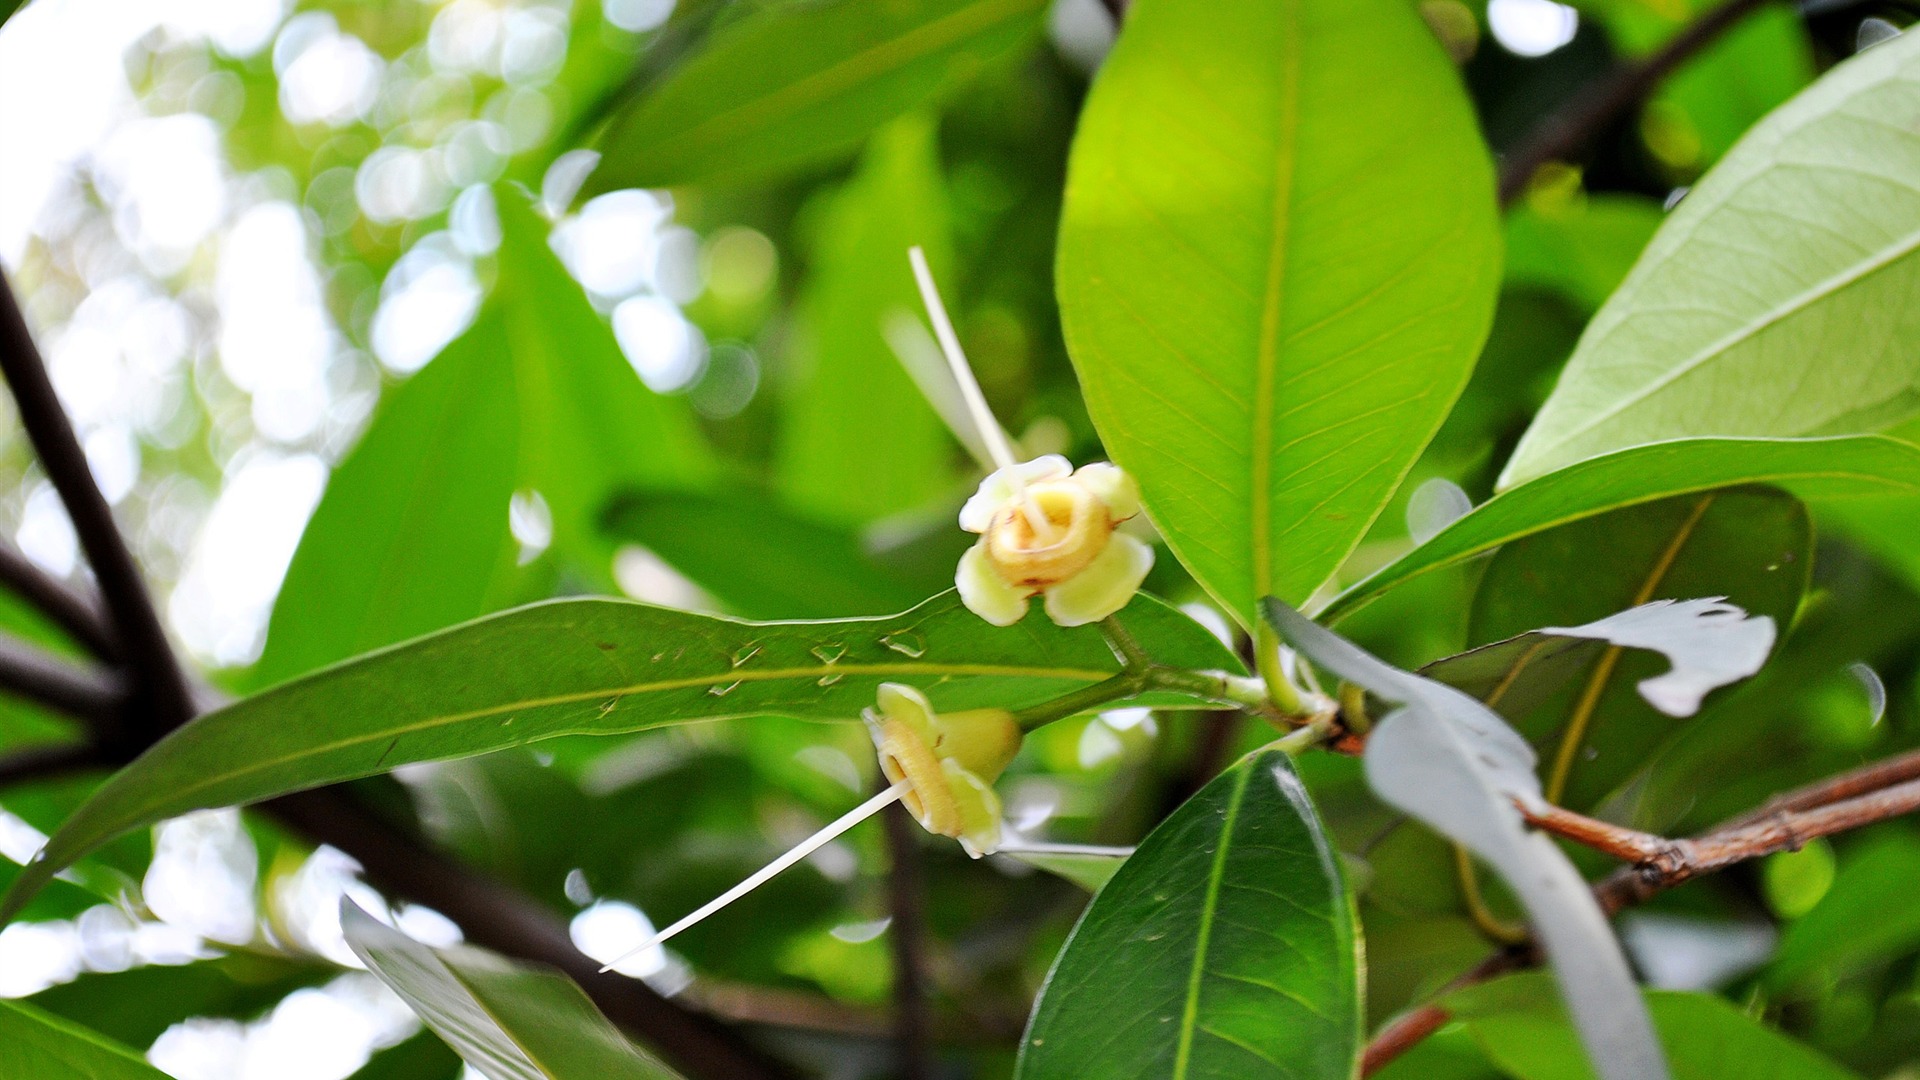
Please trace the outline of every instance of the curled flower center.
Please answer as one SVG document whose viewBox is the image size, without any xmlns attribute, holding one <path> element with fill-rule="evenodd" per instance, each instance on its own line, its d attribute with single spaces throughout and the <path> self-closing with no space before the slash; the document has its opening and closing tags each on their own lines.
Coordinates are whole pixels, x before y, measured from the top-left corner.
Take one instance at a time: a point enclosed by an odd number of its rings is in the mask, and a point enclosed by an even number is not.
<svg viewBox="0 0 1920 1080">
<path fill-rule="evenodd" d="M 985 536 L 991 564 L 1002 579 L 1015 586 L 1042 589 L 1069 578 L 1087 567 L 1105 548 L 1115 526 L 1104 503 L 1084 486 L 1069 480 L 1032 484 L 1023 495 L 1000 508 Z M 1036 527 L 1035 515 L 1044 523 L 1045 530 Z M 1030 504 L 1038 513 L 1030 514 L 1023 502 Z"/>
</svg>

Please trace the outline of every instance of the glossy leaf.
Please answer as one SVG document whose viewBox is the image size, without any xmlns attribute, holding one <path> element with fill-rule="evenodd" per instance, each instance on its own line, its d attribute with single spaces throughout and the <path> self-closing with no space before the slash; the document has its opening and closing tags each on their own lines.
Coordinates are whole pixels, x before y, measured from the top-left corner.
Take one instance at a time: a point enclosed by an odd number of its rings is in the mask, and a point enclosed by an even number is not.
<svg viewBox="0 0 1920 1080">
<path fill-rule="evenodd" d="M 468 1064 L 493 1080 L 672 1080 L 678 1075 L 645 1055 L 623 1037 L 575 984 L 557 971 L 513 962 L 467 945 L 435 950 L 377 921 L 347 898 L 341 899 L 341 921 L 345 939 L 356 955 Z"/>
<path fill-rule="evenodd" d="M 1320 612 L 1323 619 L 1339 620 L 1387 589 L 1419 575 L 1493 549 L 1524 536 L 1609 511 L 1672 496 L 1755 482 L 1778 484 L 1809 500 L 1920 492 L 1920 447 L 1885 437 L 1863 436 L 1822 439 L 1688 439 L 1622 451 L 1569 467 L 1495 496 L 1421 545 L 1342 592 Z"/>
<path fill-rule="evenodd" d="M 1528 827 L 1515 803 L 1543 804 L 1533 753 L 1523 738 L 1487 707 L 1453 688 L 1391 667 L 1271 598 L 1263 606 L 1275 629 L 1308 659 L 1397 707 L 1370 732 L 1363 761 L 1368 784 L 1380 798 L 1472 851 L 1499 872 L 1527 912 L 1534 931 L 1549 958 L 1587 1054 L 1604 1080 L 1657 1080 L 1668 1074 L 1629 966 L 1586 882 L 1552 839 Z"/>
<path fill-rule="evenodd" d="M 1803 1044 L 1763 1025 L 1731 1003 L 1709 994 L 1653 991 L 1644 995 L 1677 1080 L 1856 1080 L 1857 1076 Z M 1512 1080 L 1592 1080 L 1595 1074 L 1578 1052 L 1574 1033 L 1541 975 L 1524 974 L 1448 996 L 1447 1005 Z"/>
<path fill-rule="evenodd" d="M 949 592 L 899 616 L 824 622 L 751 623 L 615 600 L 557 601 L 525 607 L 343 663 L 201 717 L 170 735 L 114 777 L 55 834 L 39 861 L 22 871 L 0 915 L 8 915 L 58 869 L 119 833 L 199 808 L 254 802 L 283 793 L 383 772 L 408 763 L 477 754 L 565 734 L 615 734 L 698 720 L 777 714 L 806 719 L 853 721 L 885 680 L 920 685 L 940 709 L 1031 704 L 1116 674 L 1119 664 L 1098 627 L 1060 628 L 1039 613 L 1006 629 L 985 624 Z M 1235 669 L 1239 663 L 1204 626 L 1144 595 L 1117 616 L 1156 660 L 1181 667 Z M 1180 703 L 1163 695 L 1142 700 Z"/>
<path fill-rule="evenodd" d="M 352 655 L 460 622 L 512 602 L 518 543 L 509 532 L 508 507 L 516 492 L 539 494 L 551 512 L 555 543 L 585 554 L 605 572 L 611 552 L 601 550 L 595 516 L 616 484 L 697 482 L 713 469 L 685 405 L 649 392 L 619 350 L 611 331 L 547 245 L 547 229 L 520 193 L 504 188 L 496 199 L 502 232 L 500 275 L 472 327 L 416 375 L 393 390 L 363 440 L 335 472 L 289 568 L 254 676 L 256 685 L 270 684 Z"/>
<path fill-rule="evenodd" d="M 146 1063 L 138 1054 L 78 1025 L 21 1002 L 0 1000 L 0 1076 L 53 1080 L 166 1080 L 166 1075 Z"/>
<path fill-rule="evenodd" d="M 1464 386 L 1489 325 L 1498 278 L 1499 246 L 1488 157 L 1454 70 L 1413 8 L 1397 0 L 1313 0 L 1283 5 L 1247 0 L 1203 4 L 1139 0 L 1082 113 L 1071 159 L 1056 278 L 1066 337 L 1094 421 L 1112 458 L 1138 476 L 1149 512 L 1176 554 L 1226 607 L 1251 626 L 1257 597 L 1271 593 L 1299 602 L 1331 574 L 1377 516 Z"/>
<path fill-rule="evenodd" d="M 631 492 L 617 497 L 606 515 L 606 529 L 615 539 L 640 543 L 735 612 L 755 618 L 819 618 L 895 613 L 951 586 L 959 549 L 932 563 L 900 565 L 873 552 L 853 532 L 784 511 L 765 491 L 723 489 L 708 493 L 674 492 Z M 962 551 L 966 534 L 954 528 L 950 531 Z"/>
<path fill-rule="evenodd" d="M 1627 508 L 1542 532 L 1505 546 L 1492 558 L 1481 578 L 1468 625 L 1469 641 L 1506 638 L 1543 625 L 1586 622 L 1602 630 L 1633 614 L 1622 609 L 1656 600 L 1690 602 L 1659 608 L 1635 608 L 1641 616 L 1679 616 L 1685 647 L 1724 670 L 1675 699 L 1669 661 L 1643 649 L 1624 650 L 1621 640 L 1586 655 L 1556 692 L 1522 685 L 1530 665 L 1519 668 L 1482 698 L 1515 725 L 1550 760 L 1549 791 L 1553 802 L 1587 810 L 1607 796 L 1695 714 L 1704 691 L 1754 675 L 1800 610 L 1814 556 L 1812 528 L 1804 505 L 1776 489 L 1746 487 L 1685 496 Z M 1725 597 L 1751 620 L 1719 616 L 1704 627 L 1688 615 L 1704 597 Z"/>
<path fill-rule="evenodd" d="M 1920 39 L 1904 37 L 1850 59 L 1756 126 L 1675 209 L 1621 288 L 1595 318 L 1554 392 L 1508 463 L 1500 486 L 1510 487 L 1572 463 L 1641 443 L 1701 435 L 1796 436 L 1867 432 L 1891 426 L 1920 410 L 1920 354 L 1907 346 L 1920 331 L 1920 309 L 1907 302 L 1920 282 L 1920 73 Z"/>
<path fill-rule="evenodd" d="M 1090 893 L 1098 893 L 1113 877 L 1131 856 L 1133 848 L 1096 848 L 1071 845 L 1038 845 L 1014 847 L 1003 844 L 998 853 L 1046 871 L 1082 887 Z"/>
<path fill-rule="evenodd" d="M 1123 1076 L 1252 1080 L 1271 1078 L 1343 1080 L 1351 1075 L 1362 1038 L 1357 925 L 1332 845 L 1286 753 L 1270 750 L 1251 755 L 1215 779 L 1152 832 L 1089 906 L 1058 958 L 1034 1009 L 1016 1071 L 1017 1080 Z"/>
<path fill-rule="evenodd" d="M 1045 4 L 1036 0 L 827 0 L 821 3 L 770 6 L 719 31 L 660 84 L 620 110 L 597 141 L 604 158 L 589 183 L 594 190 L 764 179 L 840 156 L 884 123 L 953 94 L 981 69 L 1038 40 Z"/>
<path fill-rule="evenodd" d="M 808 286 L 799 304 L 804 342 L 788 392 L 774 470 L 778 488 L 795 507 L 830 521 L 857 524 L 926 505 L 956 489 L 954 440 L 888 341 L 893 321 L 919 318 L 920 301 L 907 258 L 908 248 L 922 245 L 936 274 L 951 286 L 947 204 L 934 123 L 926 116 L 901 120 L 875 134 L 858 173 L 834 198 L 819 229 Z"/>
</svg>

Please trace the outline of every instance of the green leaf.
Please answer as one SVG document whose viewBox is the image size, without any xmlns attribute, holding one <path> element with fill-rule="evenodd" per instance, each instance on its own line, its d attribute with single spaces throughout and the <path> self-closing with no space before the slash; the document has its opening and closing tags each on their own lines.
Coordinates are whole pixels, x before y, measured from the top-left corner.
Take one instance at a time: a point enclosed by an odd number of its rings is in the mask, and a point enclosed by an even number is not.
<svg viewBox="0 0 1920 1080">
<path fill-rule="evenodd" d="M 999 853 L 1046 871 L 1082 887 L 1090 893 L 1099 893 L 1131 856 L 1133 848 L 1077 848 L 1072 845 L 1043 846 L 1034 845 L 1025 847 L 1002 847 Z"/>
<path fill-rule="evenodd" d="M 818 3 L 772 5 L 715 33 L 709 42 L 660 84 L 619 111 L 597 141 L 604 158 L 588 183 L 592 191 L 716 181 L 738 182 L 772 177 L 840 156 L 886 122 L 954 94 L 982 69 L 1036 41 L 1046 5 L 1038 0 L 827 0 Z"/>
<path fill-rule="evenodd" d="M 804 719 L 852 721 L 871 703 L 880 681 L 920 685 L 942 709 L 1033 704 L 1111 676 L 1120 666 L 1098 627 L 1059 628 L 1039 613 L 1012 627 L 993 627 L 966 610 L 950 592 L 896 616 L 823 622 L 753 623 L 614 600 L 581 599 L 531 605 L 343 663 L 200 717 L 168 736 L 119 773 L 63 824 L 37 861 L 22 871 L 0 912 L 0 923 L 57 870 L 115 835 L 195 809 L 259 801 L 280 794 L 392 770 L 406 763 L 478 754 L 564 734 L 616 734 L 697 720 L 777 714 Z M 1117 617 L 1161 663 L 1188 668 L 1239 669 L 1238 661 L 1207 629 L 1159 601 L 1142 595 Z M 1162 694 L 1141 699 L 1156 704 L 1194 704 Z"/>
<path fill-rule="evenodd" d="M 1887 960 L 1920 950 L 1920 906 L 1913 903 L 1913 885 L 1920 877 L 1920 838 L 1909 829 L 1876 835 L 1847 853 L 1832 885 L 1817 905 L 1803 917 L 1789 923 L 1765 977 L 1776 990 L 1788 991 L 1819 986 L 1819 978 L 1844 975 L 1875 960 Z"/>
<path fill-rule="evenodd" d="M 1507 284 L 1546 287 L 1576 302 L 1585 314 L 1598 309 L 1623 280 L 1665 217 L 1658 202 L 1641 196 L 1610 194 L 1581 195 L 1564 203 L 1521 203 L 1508 213 L 1505 223 L 1506 257 L 1505 275 Z"/>
<path fill-rule="evenodd" d="M 1645 994 L 1676 1080 L 1856 1080 L 1856 1076 L 1804 1045 L 1763 1025 L 1727 1001 L 1708 994 L 1653 991 Z M 1512 1080 L 1592 1080 L 1594 1073 L 1583 1059 L 1563 1011 L 1540 974 L 1522 974 L 1448 996 L 1444 1001 Z"/>
<path fill-rule="evenodd" d="M 464 1060 L 493 1080 L 674 1080 L 677 1074 L 639 1051 L 615 1029 L 576 985 L 557 971 L 513 962 L 471 946 L 432 949 L 383 924 L 343 896 L 341 903 L 341 927 L 352 951 Z"/>
<path fill-rule="evenodd" d="M 959 551 L 933 566 L 896 567 L 877 556 L 851 532 L 783 511 L 764 491 L 724 490 L 710 494 L 635 492 L 617 498 L 608 511 L 606 527 L 611 536 L 643 545 L 735 612 L 755 618 L 817 618 L 897 612 L 951 585 Z M 956 540 L 967 535 L 950 528 Z"/>
<path fill-rule="evenodd" d="M 1503 547 L 1490 562 L 1477 590 L 1468 630 L 1469 642 L 1497 641 L 1543 626 L 1577 626 L 1651 601 L 1723 596 L 1751 616 L 1771 619 L 1779 638 L 1790 628 L 1807 588 L 1814 555 L 1812 528 L 1803 504 L 1775 488 L 1740 488 L 1679 497 L 1619 510 L 1538 533 Z M 1524 685 L 1531 666 L 1523 661 L 1494 684 L 1499 696 L 1480 695 L 1542 751 L 1556 775 L 1564 771 L 1572 780 L 1560 791 L 1549 781 L 1549 801 L 1583 811 L 1595 805 L 1644 763 L 1649 755 L 1688 722 L 1648 704 L 1638 686 L 1669 668 L 1668 660 L 1656 654 L 1606 646 L 1592 650 L 1558 673 L 1565 681 L 1557 688 Z M 1577 747 L 1566 746 L 1567 732 L 1578 723 Z M 1438 670 L 1428 674 L 1458 686 Z"/>
<path fill-rule="evenodd" d="M 1017 1080 L 1098 1076 L 1141 1076 L 1344 1080 L 1352 1075 L 1362 1039 L 1358 928 L 1332 845 L 1286 753 L 1269 750 L 1253 754 L 1214 780 L 1155 829 L 1089 906 L 1054 964 L 1022 1043 Z"/>
<path fill-rule="evenodd" d="M 32 996 L 31 1004 L 129 1046 L 150 1046 L 163 1032 L 186 1016 L 254 1019 L 294 990 L 319 984 L 339 973 L 333 966 L 241 952 L 183 966 L 146 966 L 115 973 L 90 973 Z"/>
<path fill-rule="evenodd" d="M 811 271 L 800 304 L 804 343 L 788 393 L 775 463 L 777 486 L 797 508 L 834 522 L 859 523 L 929 504 L 954 488 L 953 439 L 887 340 L 890 322 L 916 318 L 920 303 L 906 254 L 911 246 L 922 245 L 937 276 L 950 266 L 947 206 L 934 125 L 927 116 L 905 118 L 875 134 L 857 176 L 833 198 L 819 229 Z"/>
<path fill-rule="evenodd" d="M 1920 353 L 1907 346 L 1920 332 L 1920 309 L 1907 301 L 1920 287 L 1920 116 L 1920 38 L 1902 37 L 1845 62 L 1753 129 L 1671 214 L 1628 279 L 1590 325 L 1556 389 L 1515 452 L 1500 482 L 1506 488 L 1583 459 L 1642 443 L 1700 435 L 1795 436 L 1867 432 L 1890 426 L 1920 410 Z"/>
<path fill-rule="evenodd" d="M 1391 496 L 1462 390 L 1489 326 L 1500 270 L 1490 162 L 1455 72 L 1413 7 L 1399 0 L 1225 0 L 1215 3 L 1139 0 L 1084 109 L 1072 153 L 1056 275 L 1065 334 L 1093 419 L 1113 459 L 1139 477 L 1148 511 L 1178 557 L 1228 609 L 1252 626 L 1259 595 L 1304 600 L 1341 563 Z"/>
<path fill-rule="evenodd" d="M 299 546 L 276 604 L 253 684 L 268 685 L 359 653 L 460 622 L 513 602 L 517 543 L 509 533 L 507 508 L 516 491 L 539 492 L 552 511 L 555 545 L 570 549 L 605 579 L 612 554 L 597 528 L 597 515 L 615 485 L 701 482 L 711 474 L 712 464 L 684 404 L 649 392 L 623 357 L 608 327 L 547 245 L 547 228 L 520 193 L 503 187 L 496 198 L 502 233 L 498 279 L 471 328 L 411 379 L 392 390 L 365 437 L 335 472 Z"/>
<path fill-rule="evenodd" d="M 41 1080 L 167 1080 L 166 1076 L 146 1063 L 138 1054 L 82 1027 L 21 1002 L 0 1000 L 0 1075 Z"/>
<path fill-rule="evenodd" d="M 1920 493 L 1920 447 L 1878 435 L 1820 439 L 1688 439 L 1622 451 L 1568 467 L 1495 496 L 1408 553 L 1342 592 L 1320 612 L 1323 619 L 1336 622 L 1395 585 L 1534 533 L 1612 510 L 1672 496 L 1749 483 L 1776 483 L 1809 500 Z"/>
<path fill-rule="evenodd" d="M 429 1031 L 424 1031 L 401 1043 L 375 1053 L 365 1066 L 353 1074 L 350 1080 L 460 1080 L 465 1069 L 459 1057 L 446 1047 L 445 1043 Z"/>
</svg>

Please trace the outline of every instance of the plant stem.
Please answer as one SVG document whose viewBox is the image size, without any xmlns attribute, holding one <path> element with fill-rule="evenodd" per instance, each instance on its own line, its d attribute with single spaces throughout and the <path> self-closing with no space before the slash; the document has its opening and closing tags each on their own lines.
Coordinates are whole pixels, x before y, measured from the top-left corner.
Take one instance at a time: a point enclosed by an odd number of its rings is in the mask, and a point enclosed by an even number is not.
<svg viewBox="0 0 1920 1080">
<path fill-rule="evenodd" d="M 1640 61 L 1622 66 L 1598 81 L 1535 126 L 1505 157 L 1500 171 L 1498 191 L 1502 207 L 1509 204 L 1524 191 L 1538 169 L 1552 160 L 1568 158 L 1583 149 L 1602 131 L 1650 95 L 1676 69 L 1762 7 L 1768 0 L 1727 0 L 1679 32 L 1659 50 Z"/>
<path fill-rule="evenodd" d="M 1117 615 L 1110 615 L 1100 622 L 1103 634 L 1127 671 L 1144 671 L 1152 666 L 1152 660 L 1131 633 L 1119 620 Z"/>
<path fill-rule="evenodd" d="M 12 784 L 53 777 L 94 767 L 103 764 L 96 750 L 88 744 L 80 743 L 29 747 L 14 751 L 0 758 L 0 789 Z"/>
<path fill-rule="evenodd" d="M 49 576 L 10 545 L 0 544 L 0 582 L 50 619 L 98 659 L 111 662 L 117 659 L 118 650 L 112 634 L 94 601 Z"/>
<path fill-rule="evenodd" d="M 1050 723 L 1095 709 L 1102 705 L 1136 695 L 1151 685 L 1154 672 L 1124 671 L 1109 678 L 1042 703 L 1011 712 L 1022 731 L 1031 731 Z"/>
<path fill-rule="evenodd" d="M 42 706 L 85 721 L 120 715 L 126 700 L 124 689 L 112 674 L 89 670 L 31 648 L 0 633 L 0 689 Z"/>
<path fill-rule="evenodd" d="M 896 802 L 882 812 L 889 862 L 887 884 L 891 922 L 889 929 L 893 971 L 894 1033 L 903 1080 L 933 1080 L 937 1070 L 932 1047 L 932 1021 L 926 985 L 927 981 L 925 887 L 918 844 L 919 828 L 903 804 Z"/>
</svg>

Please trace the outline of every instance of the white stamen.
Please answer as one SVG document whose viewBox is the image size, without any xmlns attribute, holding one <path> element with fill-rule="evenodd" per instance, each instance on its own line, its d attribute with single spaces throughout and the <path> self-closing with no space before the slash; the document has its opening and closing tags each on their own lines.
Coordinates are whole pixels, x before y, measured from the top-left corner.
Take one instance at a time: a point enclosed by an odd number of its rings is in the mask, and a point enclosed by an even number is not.
<svg viewBox="0 0 1920 1080">
<path fill-rule="evenodd" d="M 685 917 L 606 964 L 599 971 L 604 974 L 631 957 L 663 943 L 740 898 L 902 797 L 912 786 L 907 780 L 902 780 L 823 828 L 741 882 Z"/>
<path fill-rule="evenodd" d="M 991 412 L 961 347 L 947 312 L 941 300 L 922 249 L 915 245 L 909 251 L 910 262 L 937 339 L 963 395 L 973 420 L 988 448 L 997 467 L 1008 468 L 1018 463 L 1009 440 Z"/>
</svg>

